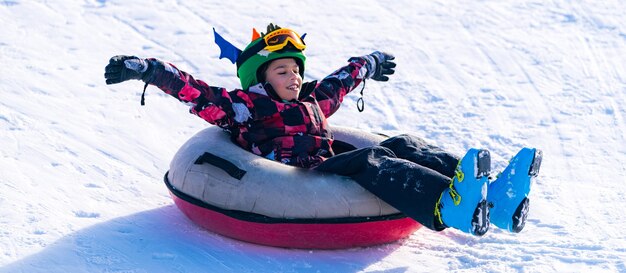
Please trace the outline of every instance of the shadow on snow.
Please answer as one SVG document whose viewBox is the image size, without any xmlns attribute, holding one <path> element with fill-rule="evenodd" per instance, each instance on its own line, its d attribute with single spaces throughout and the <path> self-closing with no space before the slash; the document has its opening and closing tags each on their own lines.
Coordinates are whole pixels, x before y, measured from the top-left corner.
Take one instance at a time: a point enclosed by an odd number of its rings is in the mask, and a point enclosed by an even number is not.
<svg viewBox="0 0 626 273">
<path fill-rule="evenodd" d="M 256 245 L 235 240 L 218 235 L 199 228 L 189 220 L 173 205 L 162 207 L 110 220 L 78 231 L 62 238 L 37 253 L 0 268 L 0 272 L 277 272 L 354 272 L 361 271 L 392 253 L 399 247 L 401 243 L 395 243 L 373 247 L 342 250 L 309 250 L 285 249 Z M 400 272 L 404 272 L 403 268 L 396 268 Z"/>
</svg>

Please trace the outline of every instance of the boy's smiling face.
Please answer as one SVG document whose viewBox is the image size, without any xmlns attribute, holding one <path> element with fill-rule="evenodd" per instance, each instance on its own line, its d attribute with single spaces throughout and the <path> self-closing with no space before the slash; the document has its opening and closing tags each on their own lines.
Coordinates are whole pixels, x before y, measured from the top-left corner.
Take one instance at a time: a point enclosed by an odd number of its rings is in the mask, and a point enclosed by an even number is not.
<svg viewBox="0 0 626 273">
<path fill-rule="evenodd" d="M 270 83 L 280 98 L 287 101 L 297 100 L 302 86 L 302 78 L 299 72 L 299 66 L 293 58 L 275 59 L 271 62 L 265 72 L 265 78 L 268 83 Z"/>
</svg>

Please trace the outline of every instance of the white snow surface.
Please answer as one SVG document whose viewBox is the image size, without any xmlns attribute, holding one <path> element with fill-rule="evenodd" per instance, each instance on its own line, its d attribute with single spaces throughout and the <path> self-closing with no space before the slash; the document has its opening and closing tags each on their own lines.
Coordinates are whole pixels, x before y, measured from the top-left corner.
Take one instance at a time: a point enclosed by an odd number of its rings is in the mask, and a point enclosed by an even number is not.
<svg viewBox="0 0 626 273">
<path fill-rule="evenodd" d="M 85 0 L 81 1 L 0 0 L 0 272 L 626 272 L 626 166 L 626 26 L 624 1 L 451 0 L 419 1 L 212 1 Z M 423 228 L 404 240 L 385 245 L 332 251 L 283 249 L 249 244 L 220 236 L 197 227 L 175 207 L 162 180 L 173 154 L 187 139 L 210 124 L 188 113 L 188 107 L 153 87 L 148 88 L 145 108 L 139 104 L 143 83 L 136 81 L 107 86 L 103 80 L 104 68 L 111 56 L 125 54 L 164 59 L 210 84 L 231 89 L 239 87 L 234 65 L 222 58 L 213 40 L 212 27 L 242 49 L 250 40 L 252 26 L 263 32 L 270 21 L 306 34 L 308 61 L 304 80 L 320 79 L 347 63 L 347 59 L 380 50 L 395 54 L 398 69 L 389 82 L 368 81 L 365 90 L 365 112 L 357 112 L 358 91 L 348 96 L 329 123 L 392 134 L 412 133 L 460 155 L 473 146 L 491 150 L 493 170 L 500 171 L 522 146 L 541 148 L 545 154 L 541 172 L 532 187 L 529 219 L 523 232 L 515 235 L 493 227 L 484 237 L 475 237 L 450 229 L 438 233 Z"/>
</svg>

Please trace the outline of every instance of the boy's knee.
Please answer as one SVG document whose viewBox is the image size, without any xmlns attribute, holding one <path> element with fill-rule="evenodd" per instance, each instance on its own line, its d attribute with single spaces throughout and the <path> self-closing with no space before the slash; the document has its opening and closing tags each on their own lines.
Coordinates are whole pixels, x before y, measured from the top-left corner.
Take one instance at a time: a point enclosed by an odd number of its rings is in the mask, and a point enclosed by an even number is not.
<svg viewBox="0 0 626 273">
<path fill-rule="evenodd" d="M 390 138 L 386 140 L 381 143 L 385 146 L 397 147 L 404 146 L 412 146 L 419 147 L 427 145 L 427 143 L 423 139 L 407 134 L 401 134 Z"/>
<path fill-rule="evenodd" d="M 386 147 L 380 146 L 374 146 L 370 148 L 370 154 L 379 157 L 383 156 L 392 157 L 396 157 L 396 154 L 390 149 Z"/>
</svg>

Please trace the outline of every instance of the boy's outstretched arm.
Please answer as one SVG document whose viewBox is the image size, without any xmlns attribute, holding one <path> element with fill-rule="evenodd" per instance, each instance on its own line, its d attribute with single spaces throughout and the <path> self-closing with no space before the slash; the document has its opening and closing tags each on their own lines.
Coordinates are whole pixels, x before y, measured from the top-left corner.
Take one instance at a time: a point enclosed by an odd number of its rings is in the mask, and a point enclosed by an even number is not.
<svg viewBox="0 0 626 273">
<path fill-rule="evenodd" d="M 322 80 L 315 89 L 314 94 L 319 103 L 322 110 L 327 118 L 339 108 L 344 96 L 356 88 L 360 83 L 366 79 L 372 79 L 378 81 L 389 81 L 388 75 L 394 74 L 396 64 L 392 61 L 396 58 L 392 55 L 387 53 L 377 51 L 367 55 L 357 57 L 353 57 L 348 60 L 349 64 L 337 70 Z"/>
<path fill-rule="evenodd" d="M 241 123 L 247 120 L 251 115 L 248 107 L 252 105 L 245 94 L 237 91 L 229 92 L 224 88 L 209 86 L 204 82 L 193 78 L 190 74 L 177 69 L 174 65 L 151 58 L 143 59 L 133 56 L 126 56 L 121 55 L 112 57 L 105 69 L 106 84 L 114 84 L 133 79 L 143 81 L 147 84 L 155 85 L 166 93 L 191 106 L 190 112 L 201 117 L 208 122 L 224 128 L 231 126 L 235 123 Z"/>
</svg>

